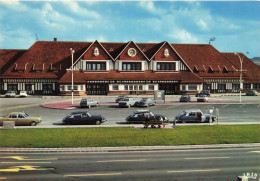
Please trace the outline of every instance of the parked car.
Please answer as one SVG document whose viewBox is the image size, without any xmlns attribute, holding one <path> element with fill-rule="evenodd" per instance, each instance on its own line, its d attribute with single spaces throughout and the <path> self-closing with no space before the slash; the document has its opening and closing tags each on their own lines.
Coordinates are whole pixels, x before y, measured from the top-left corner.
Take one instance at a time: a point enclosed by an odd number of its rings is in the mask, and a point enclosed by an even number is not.
<svg viewBox="0 0 260 181">
<path fill-rule="evenodd" d="M 99 115 L 94 115 L 86 111 L 76 111 L 78 112 L 73 112 L 69 115 L 63 118 L 62 122 L 65 124 L 81 125 L 82 124 L 91 124 L 100 125 L 100 124 L 105 122 L 106 120 L 103 116 Z"/>
<path fill-rule="evenodd" d="M 216 119 L 216 116 L 209 114 L 204 114 L 201 110 L 197 109 L 189 109 L 191 110 L 186 110 L 184 111 L 180 114 L 175 117 L 176 122 L 180 123 L 181 121 L 181 123 L 192 122 L 200 122 L 198 123 L 210 122 L 210 119 L 213 123 Z"/>
<path fill-rule="evenodd" d="M 250 96 L 257 96 L 258 95 L 258 91 L 254 90 L 251 90 L 245 93 L 247 94 L 245 95 Z"/>
<path fill-rule="evenodd" d="M 118 102 L 121 101 L 127 97 L 123 95 L 120 95 L 120 97 L 119 95 L 115 101 L 116 103 L 120 103 Z"/>
<path fill-rule="evenodd" d="M 156 101 L 149 97 L 145 98 L 143 98 L 139 101 L 137 102 L 137 106 L 141 107 L 145 107 L 154 106 L 156 103 Z"/>
<path fill-rule="evenodd" d="M 126 107 L 130 108 L 132 106 L 136 106 L 137 101 L 133 98 L 129 97 L 127 98 L 125 98 L 121 101 L 119 101 L 119 107 Z"/>
<path fill-rule="evenodd" d="M 5 97 L 15 97 L 16 94 L 15 91 L 8 91 L 5 93 Z"/>
<path fill-rule="evenodd" d="M 168 121 L 169 119 L 165 115 L 159 114 L 154 114 L 149 110 L 138 110 L 136 111 L 131 115 L 126 118 L 126 122 L 129 123 L 142 123 L 148 119 L 146 118 L 153 120 L 159 120 Z"/>
<path fill-rule="evenodd" d="M 28 95 L 27 96 L 27 91 L 20 91 L 19 96 L 20 97 L 27 97 Z"/>
<path fill-rule="evenodd" d="M 206 95 L 206 96 L 210 97 L 210 91 L 208 90 L 202 90 L 201 92 L 196 94 L 195 96 L 198 97 L 202 95 Z"/>
<path fill-rule="evenodd" d="M 190 95 L 186 94 L 182 95 L 180 98 L 180 102 L 190 102 L 191 100 L 191 99 Z"/>
<path fill-rule="evenodd" d="M 0 125 L 3 125 L 3 121 L 13 121 L 15 122 L 15 126 L 27 126 L 25 125 L 35 126 L 41 122 L 41 117 L 39 116 L 30 116 L 24 112 L 12 112 L 3 117 L 0 117 Z"/>
<path fill-rule="evenodd" d="M 85 107 L 89 108 L 94 106 L 98 106 L 98 101 L 95 101 L 92 99 L 83 98 L 80 102 L 80 107 L 83 107 L 81 108 Z"/>
<path fill-rule="evenodd" d="M 197 102 L 208 102 L 209 98 L 208 96 L 204 95 L 199 95 L 201 96 L 197 97 Z"/>
</svg>

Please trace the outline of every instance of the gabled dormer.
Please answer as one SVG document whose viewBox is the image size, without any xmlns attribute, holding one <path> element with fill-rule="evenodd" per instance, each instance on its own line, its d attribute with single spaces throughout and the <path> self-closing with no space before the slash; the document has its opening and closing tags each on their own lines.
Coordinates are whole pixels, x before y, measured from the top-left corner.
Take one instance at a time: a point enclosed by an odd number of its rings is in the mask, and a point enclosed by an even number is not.
<svg viewBox="0 0 260 181">
<path fill-rule="evenodd" d="M 144 71 L 149 69 L 148 66 L 149 59 L 147 57 L 137 45 L 132 41 L 130 41 L 118 55 L 115 60 L 116 60 L 116 70 L 121 71 L 127 72 Z"/>
<path fill-rule="evenodd" d="M 83 72 L 90 72 L 105 71 L 109 71 L 113 66 L 114 59 L 113 58 L 102 45 L 103 44 L 99 43 L 97 40 L 91 44 L 84 52 L 76 61 L 74 64 L 75 67 L 74 68 L 75 70 L 79 70 Z"/>
<path fill-rule="evenodd" d="M 165 41 L 154 54 L 151 58 L 150 61 L 151 61 L 151 65 L 150 69 L 154 70 L 152 71 L 165 72 L 176 72 L 180 70 L 188 70 L 188 68 L 185 63 L 172 46 L 166 41 Z"/>
</svg>

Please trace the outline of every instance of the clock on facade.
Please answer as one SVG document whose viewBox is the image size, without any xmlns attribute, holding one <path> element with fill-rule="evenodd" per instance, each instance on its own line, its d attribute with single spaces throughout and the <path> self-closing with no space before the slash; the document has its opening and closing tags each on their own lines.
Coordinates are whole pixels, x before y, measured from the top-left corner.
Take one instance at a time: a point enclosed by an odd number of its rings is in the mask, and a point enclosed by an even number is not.
<svg viewBox="0 0 260 181">
<path fill-rule="evenodd" d="M 128 51 L 128 55 L 131 57 L 134 57 L 137 53 L 137 52 L 134 48 L 130 48 Z"/>
</svg>

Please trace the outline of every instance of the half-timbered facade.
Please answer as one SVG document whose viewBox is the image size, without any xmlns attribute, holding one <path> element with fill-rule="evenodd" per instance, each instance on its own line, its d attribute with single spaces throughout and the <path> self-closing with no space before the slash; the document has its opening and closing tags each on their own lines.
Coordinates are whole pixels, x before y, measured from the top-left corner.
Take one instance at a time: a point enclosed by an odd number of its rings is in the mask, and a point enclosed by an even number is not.
<svg viewBox="0 0 260 181">
<path fill-rule="evenodd" d="M 238 92 L 240 80 L 240 64 L 239 57 L 233 53 L 224 53 L 218 52 L 211 44 L 171 44 L 167 41 L 160 43 L 136 43 L 132 41 L 125 43 L 114 43 L 94 41 L 95 42 L 74 42 L 52 41 L 37 41 L 27 50 L 0 50 L 0 60 L 1 66 L 0 83 L 1 93 L 11 90 L 18 92 L 22 90 L 26 90 L 28 94 L 49 95 L 70 95 L 72 90 L 77 95 L 138 94 L 152 94 L 157 90 L 165 90 L 165 94 L 177 94 L 188 93 L 192 94 L 204 89 L 215 93 L 234 92 Z M 260 68 L 244 55 L 239 54 L 244 59 L 243 70 L 243 86 L 244 90 L 253 89 L 260 89 Z M 74 50 L 72 67 L 72 58 L 71 49 Z M 72 85 L 72 68 L 73 70 L 73 88 Z"/>
</svg>

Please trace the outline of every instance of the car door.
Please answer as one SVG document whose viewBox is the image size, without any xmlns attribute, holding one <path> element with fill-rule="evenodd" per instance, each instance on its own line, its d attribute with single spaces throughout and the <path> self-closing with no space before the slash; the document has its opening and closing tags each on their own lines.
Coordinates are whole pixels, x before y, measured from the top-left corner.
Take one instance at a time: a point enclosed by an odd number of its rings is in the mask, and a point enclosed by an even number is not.
<svg viewBox="0 0 260 181">
<path fill-rule="evenodd" d="M 82 114 L 81 120 L 81 124 L 88 124 L 93 121 L 93 117 L 91 115 L 87 114 Z"/>
<path fill-rule="evenodd" d="M 17 114 L 10 114 L 8 120 L 9 121 L 14 121 L 15 123 L 15 125 L 19 125 L 19 123 L 17 121 Z"/>
<path fill-rule="evenodd" d="M 197 120 L 197 116 L 195 112 L 190 112 L 188 118 L 188 122 L 193 122 Z"/>
<path fill-rule="evenodd" d="M 16 120 L 17 125 L 29 125 L 29 120 L 26 119 L 23 114 L 18 114 L 17 122 Z"/>
</svg>

